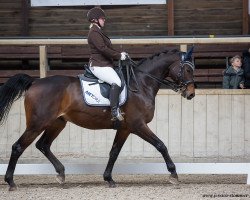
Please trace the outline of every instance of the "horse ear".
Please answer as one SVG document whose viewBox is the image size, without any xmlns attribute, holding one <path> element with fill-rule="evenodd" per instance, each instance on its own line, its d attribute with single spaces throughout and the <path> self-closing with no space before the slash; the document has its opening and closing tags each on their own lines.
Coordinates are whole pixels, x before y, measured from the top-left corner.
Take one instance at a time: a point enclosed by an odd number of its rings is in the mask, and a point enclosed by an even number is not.
<svg viewBox="0 0 250 200">
<path fill-rule="evenodd" d="M 189 51 L 185 54 L 185 56 L 184 60 L 191 60 L 194 47 L 194 44 Z"/>
<path fill-rule="evenodd" d="M 186 57 L 187 52 L 186 54 L 186 52 L 181 52 L 180 57 L 181 55 L 181 61 L 185 61 Z"/>
</svg>

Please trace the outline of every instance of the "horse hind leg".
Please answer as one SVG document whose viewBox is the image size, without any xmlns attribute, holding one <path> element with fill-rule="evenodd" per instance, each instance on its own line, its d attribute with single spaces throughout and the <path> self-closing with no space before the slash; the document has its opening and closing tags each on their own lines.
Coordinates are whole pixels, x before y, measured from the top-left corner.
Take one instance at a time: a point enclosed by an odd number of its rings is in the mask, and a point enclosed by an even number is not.
<svg viewBox="0 0 250 200">
<path fill-rule="evenodd" d="M 39 140 L 37 141 L 36 146 L 47 158 L 52 164 L 58 174 L 56 178 L 57 181 L 61 184 L 65 182 L 65 169 L 63 165 L 50 150 L 51 145 L 54 140 L 60 133 L 64 128 L 65 127 L 67 122 L 62 118 L 57 118 L 52 124 L 52 125 L 47 128 Z"/>
<path fill-rule="evenodd" d="M 9 191 L 13 191 L 17 189 L 15 182 L 14 184 L 13 176 L 17 162 L 19 158 L 27 147 L 33 142 L 36 138 L 43 130 L 39 129 L 26 129 L 22 136 L 13 144 L 12 149 L 11 155 L 8 166 L 5 176 L 5 183 L 6 181 L 9 185 Z"/>
</svg>

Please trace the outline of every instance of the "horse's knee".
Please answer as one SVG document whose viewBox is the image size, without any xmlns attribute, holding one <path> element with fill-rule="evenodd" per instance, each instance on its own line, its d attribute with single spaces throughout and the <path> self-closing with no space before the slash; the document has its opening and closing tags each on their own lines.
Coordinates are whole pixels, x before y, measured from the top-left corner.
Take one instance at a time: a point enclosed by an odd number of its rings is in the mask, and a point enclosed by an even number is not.
<svg viewBox="0 0 250 200">
<path fill-rule="evenodd" d="M 12 155 L 15 156 L 19 157 L 24 151 L 24 150 L 21 145 L 21 144 L 17 142 L 13 144 L 12 147 Z"/>
</svg>

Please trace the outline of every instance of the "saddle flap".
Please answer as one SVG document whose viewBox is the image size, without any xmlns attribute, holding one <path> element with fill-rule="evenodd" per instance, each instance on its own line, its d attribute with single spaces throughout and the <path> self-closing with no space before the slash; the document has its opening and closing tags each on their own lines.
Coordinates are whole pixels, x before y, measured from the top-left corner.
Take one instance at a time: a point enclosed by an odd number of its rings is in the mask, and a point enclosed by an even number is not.
<svg viewBox="0 0 250 200">
<path fill-rule="evenodd" d="M 83 95 L 83 98 L 87 105 L 94 106 L 110 106 L 109 95 L 110 85 L 106 83 L 100 83 L 99 84 L 98 79 L 94 80 L 87 77 L 82 74 L 83 75 L 78 75 L 78 77 L 81 83 Z M 123 89 L 120 95 L 119 104 L 120 106 L 124 104 L 126 102 L 127 98 L 127 91 L 126 87 L 123 87 Z"/>
</svg>

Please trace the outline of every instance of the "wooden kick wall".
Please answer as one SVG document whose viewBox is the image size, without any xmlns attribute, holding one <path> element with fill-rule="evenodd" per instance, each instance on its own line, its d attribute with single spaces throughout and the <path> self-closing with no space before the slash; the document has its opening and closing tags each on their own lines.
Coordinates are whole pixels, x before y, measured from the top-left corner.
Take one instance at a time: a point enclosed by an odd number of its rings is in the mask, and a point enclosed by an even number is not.
<svg viewBox="0 0 250 200">
<path fill-rule="evenodd" d="M 165 143 L 169 150 L 170 155 L 173 157 L 175 162 L 250 162 L 250 114 L 249 110 L 250 104 L 250 90 L 197 90 L 195 98 L 189 101 L 183 98 L 179 95 L 169 90 L 160 90 L 156 99 L 156 105 L 155 116 L 153 120 L 149 125 L 155 134 Z M 82 128 L 69 123 L 52 145 L 52 149 L 55 154 L 61 158 L 68 159 L 76 158 L 81 161 L 87 158 L 107 158 L 116 132 L 112 130 L 101 130 L 95 131 Z M 13 106 L 7 121 L 4 126 L 0 127 L 0 161 L 5 162 L 9 159 L 12 144 L 20 137 L 25 128 L 25 115 L 23 101 L 18 101 Z M 119 158 L 123 159 L 136 158 L 144 159 L 151 158 L 158 159 L 163 162 L 161 156 L 153 147 L 136 136 L 130 135 L 125 144 L 120 154 Z M 34 143 L 25 151 L 21 158 L 38 160 L 45 157 L 35 148 Z"/>
</svg>

